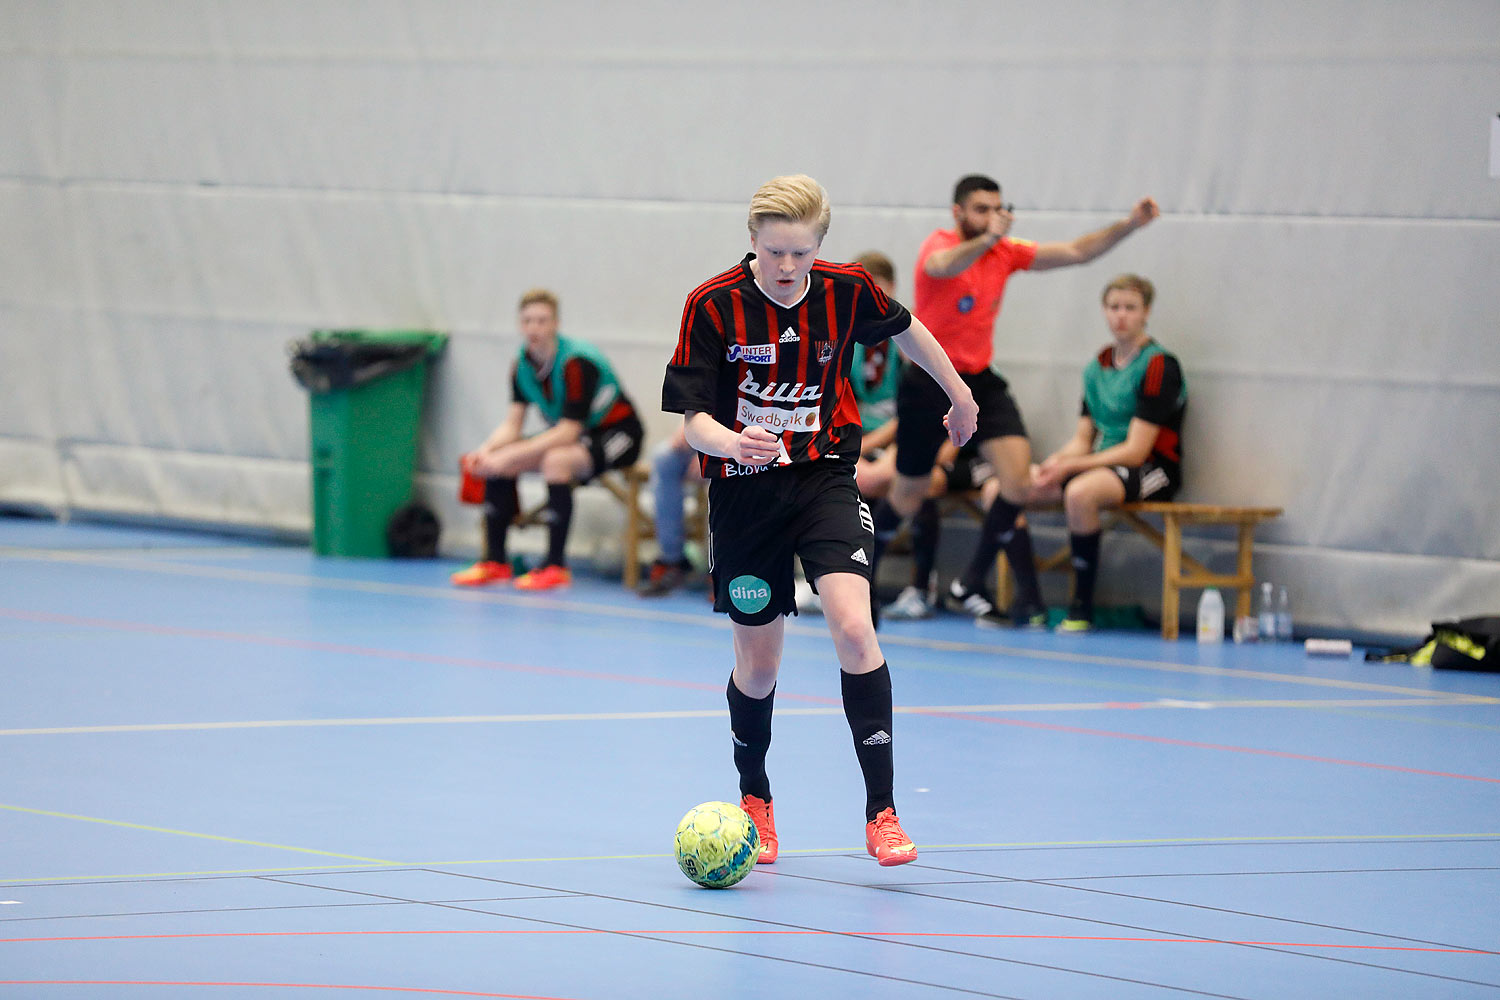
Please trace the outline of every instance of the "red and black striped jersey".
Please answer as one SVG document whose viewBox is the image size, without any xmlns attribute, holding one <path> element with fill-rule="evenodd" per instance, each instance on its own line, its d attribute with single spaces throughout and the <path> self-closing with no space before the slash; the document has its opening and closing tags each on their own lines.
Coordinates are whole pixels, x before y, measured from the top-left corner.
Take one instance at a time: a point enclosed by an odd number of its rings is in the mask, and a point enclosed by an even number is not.
<svg viewBox="0 0 1500 1000">
<path fill-rule="evenodd" d="M 749 253 L 740 264 L 700 285 L 686 300 L 676 351 L 665 373 L 662 408 L 669 412 L 704 411 L 735 432 L 755 423 L 780 436 L 782 445 L 779 461 L 763 467 L 747 467 L 717 456 L 700 456 L 703 475 L 710 478 L 752 474 L 779 465 L 810 462 L 830 455 L 856 461 L 862 436 L 859 406 L 849 378 L 854 344 L 875 344 L 906 331 L 912 322 L 908 310 L 880 290 L 862 265 L 814 261 L 805 295 L 793 306 L 783 306 L 771 299 L 754 280 Z"/>
</svg>

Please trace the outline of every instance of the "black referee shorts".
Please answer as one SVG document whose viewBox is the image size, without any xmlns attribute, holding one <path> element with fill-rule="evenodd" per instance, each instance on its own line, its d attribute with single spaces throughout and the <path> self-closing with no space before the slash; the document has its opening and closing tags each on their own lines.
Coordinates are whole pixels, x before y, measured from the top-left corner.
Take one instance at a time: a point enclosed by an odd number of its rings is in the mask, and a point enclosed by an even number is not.
<svg viewBox="0 0 1500 1000">
<path fill-rule="evenodd" d="M 824 459 L 770 469 L 753 475 L 711 479 L 709 485 L 710 570 L 714 584 L 714 609 L 745 625 L 763 625 L 785 614 L 795 614 L 793 558 L 800 558 L 807 578 L 814 582 L 829 572 L 851 572 L 870 580 L 874 539 L 872 518 L 855 485 L 853 464 L 843 459 Z"/>
<path fill-rule="evenodd" d="M 898 386 L 897 398 L 896 471 L 904 476 L 925 477 L 931 472 L 936 456 L 948 433 L 942 421 L 952 405 L 939 383 L 915 364 L 906 366 Z M 961 377 L 971 390 L 978 406 L 978 427 L 970 442 L 976 445 L 987 440 L 1009 436 L 1026 436 L 1025 426 L 1005 380 L 989 368 L 976 373 L 961 373 Z"/>
</svg>

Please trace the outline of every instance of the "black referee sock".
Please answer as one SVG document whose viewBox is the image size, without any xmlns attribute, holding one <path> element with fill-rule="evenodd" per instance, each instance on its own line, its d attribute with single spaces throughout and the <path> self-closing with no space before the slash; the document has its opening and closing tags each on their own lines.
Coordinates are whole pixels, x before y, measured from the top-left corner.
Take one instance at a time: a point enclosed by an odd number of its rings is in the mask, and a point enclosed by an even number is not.
<svg viewBox="0 0 1500 1000">
<path fill-rule="evenodd" d="M 726 691 L 729 708 L 734 763 L 739 774 L 740 795 L 753 795 L 765 801 L 771 801 L 769 780 L 765 770 L 765 761 L 771 739 L 771 723 L 775 689 L 763 699 L 753 699 L 739 690 L 731 676 Z"/>
<path fill-rule="evenodd" d="M 1075 577 L 1073 601 L 1069 616 L 1091 621 L 1094 609 L 1094 594 L 1098 568 L 1102 530 L 1087 534 L 1070 534 L 1071 562 Z"/>
<path fill-rule="evenodd" d="M 867 792 L 866 822 L 873 821 L 878 813 L 893 806 L 893 757 L 891 737 L 893 712 L 890 673 L 887 665 L 883 663 L 874 671 L 858 675 L 840 671 L 843 706 L 853 737 L 857 757 L 863 774 Z"/>
<path fill-rule="evenodd" d="M 1008 549 L 1016 531 L 1016 522 L 1021 509 L 1001 496 L 997 496 L 987 512 L 981 527 L 978 544 L 970 564 L 961 577 L 964 587 L 971 591 L 983 591 L 988 574 L 1002 548 Z"/>
<path fill-rule="evenodd" d="M 929 589 L 935 564 L 940 528 L 940 519 L 937 501 L 932 498 L 926 498 L 912 521 L 913 571 L 912 583 L 925 594 Z"/>
<path fill-rule="evenodd" d="M 561 567 L 566 565 L 565 547 L 569 532 L 573 510 L 573 485 L 570 483 L 548 484 L 548 502 L 549 544 L 547 558 L 547 564 Z"/>
<path fill-rule="evenodd" d="M 506 543 L 508 530 L 519 511 L 519 500 L 517 492 L 517 481 L 513 478 L 494 478 L 485 480 L 484 532 L 485 536 L 485 560 L 502 563 L 507 561 Z"/>
</svg>

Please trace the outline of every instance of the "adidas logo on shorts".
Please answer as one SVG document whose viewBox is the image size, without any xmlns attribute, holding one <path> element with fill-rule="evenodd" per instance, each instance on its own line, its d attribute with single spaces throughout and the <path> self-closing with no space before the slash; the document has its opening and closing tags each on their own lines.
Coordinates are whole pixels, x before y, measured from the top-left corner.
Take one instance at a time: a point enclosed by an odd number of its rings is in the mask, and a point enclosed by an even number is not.
<svg viewBox="0 0 1500 1000">
<path fill-rule="evenodd" d="M 856 550 L 854 554 L 851 556 L 851 560 L 866 566 L 870 566 L 869 561 L 863 548 L 861 548 Z"/>
</svg>

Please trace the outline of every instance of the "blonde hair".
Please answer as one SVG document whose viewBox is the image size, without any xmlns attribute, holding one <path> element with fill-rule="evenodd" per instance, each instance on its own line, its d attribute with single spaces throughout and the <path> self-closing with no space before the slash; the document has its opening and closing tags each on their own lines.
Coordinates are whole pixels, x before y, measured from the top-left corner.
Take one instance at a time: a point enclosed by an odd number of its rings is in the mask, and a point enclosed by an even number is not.
<svg viewBox="0 0 1500 1000">
<path fill-rule="evenodd" d="M 806 175 L 799 174 L 776 177 L 762 185 L 751 199 L 749 207 L 748 228 L 752 235 L 758 234 L 761 225 L 768 220 L 809 223 L 815 226 L 819 242 L 825 237 L 830 225 L 831 209 L 825 189 L 814 179 Z"/>
<path fill-rule="evenodd" d="M 557 296 L 548 289 L 538 287 L 527 290 L 520 298 L 517 308 L 518 312 L 530 305 L 541 303 L 550 307 L 555 318 L 559 316 L 559 301 Z"/>
<path fill-rule="evenodd" d="M 1144 307 L 1150 309 L 1154 295 L 1154 286 L 1150 281 L 1138 275 L 1131 273 L 1126 273 L 1118 276 L 1108 283 L 1101 294 L 1101 304 L 1105 301 L 1109 293 L 1116 290 L 1131 290 L 1137 292 L 1142 298 Z"/>
</svg>

